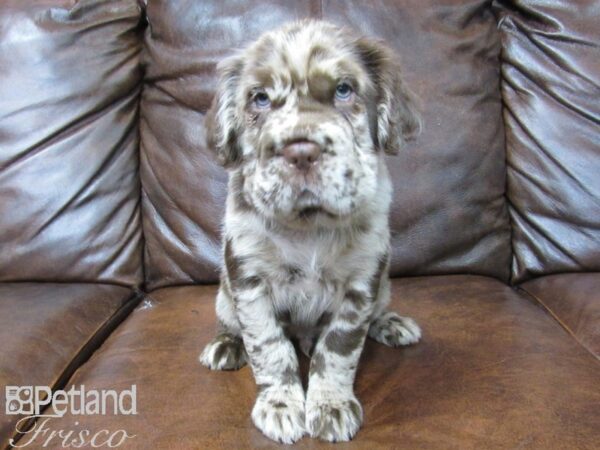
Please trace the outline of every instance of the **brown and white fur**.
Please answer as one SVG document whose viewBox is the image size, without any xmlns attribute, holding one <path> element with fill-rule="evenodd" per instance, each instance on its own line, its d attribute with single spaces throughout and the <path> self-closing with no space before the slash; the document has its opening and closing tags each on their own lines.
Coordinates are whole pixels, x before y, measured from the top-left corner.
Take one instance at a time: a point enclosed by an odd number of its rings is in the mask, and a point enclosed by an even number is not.
<svg viewBox="0 0 600 450">
<path fill-rule="evenodd" d="M 416 343 L 422 335 L 416 322 L 386 310 L 390 298 L 388 213 L 392 189 L 383 154 L 396 154 L 404 141 L 418 132 L 421 125 L 410 96 L 403 83 L 395 54 L 375 40 L 353 36 L 349 31 L 321 21 L 303 21 L 265 34 L 248 48 L 223 61 L 218 67 L 220 81 L 214 102 L 206 117 L 209 143 L 230 173 L 224 228 L 224 267 L 216 303 L 220 331 L 199 356 L 203 365 L 216 370 L 238 369 L 249 361 L 259 390 L 251 416 L 255 424 L 267 437 L 289 444 L 307 434 L 329 441 L 346 441 L 353 437 L 362 423 L 362 408 L 353 391 L 356 369 L 366 336 L 391 347 Z M 311 357 L 308 386 L 306 395 L 300 379 L 297 355 L 289 338 L 297 338 L 302 351 Z M 301 164 L 294 157 L 308 149 L 315 154 Z"/>
</svg>

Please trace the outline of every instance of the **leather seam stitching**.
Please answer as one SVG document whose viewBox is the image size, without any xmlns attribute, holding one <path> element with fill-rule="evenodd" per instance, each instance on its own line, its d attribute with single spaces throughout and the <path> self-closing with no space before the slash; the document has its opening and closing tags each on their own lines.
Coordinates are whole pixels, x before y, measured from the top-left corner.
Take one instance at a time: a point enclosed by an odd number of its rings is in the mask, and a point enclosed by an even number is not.
<svg viewBox="0 0 600 450">
<path fill-rule="evenodd" d="M 543 302 L 540 298 L 524 288 L 520 286 L 517 286 L 516 289 L 520 292 L 529 297 L 542 307 L 581 347 L 598 361 L 600 361 L 600 358 L 583 342 L 581 340 L 565 322 L 559 318 L 557 314 Z"/>
</svg>

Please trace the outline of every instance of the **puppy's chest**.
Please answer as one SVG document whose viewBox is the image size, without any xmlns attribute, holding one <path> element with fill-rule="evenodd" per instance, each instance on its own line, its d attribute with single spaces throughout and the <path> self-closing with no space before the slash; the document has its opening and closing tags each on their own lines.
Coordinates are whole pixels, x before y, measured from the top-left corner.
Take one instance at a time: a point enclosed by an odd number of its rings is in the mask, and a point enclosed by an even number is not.
<svg viewBox="0 0 600 450">
<path fill-rule="evenodd" d="M 276 312 L 292 323 L 304 326 L 314 326 L 325 311 L 333 312 L 339 307 L 344 295 L 344 286 L 352 270 L 351 257 L 344 255 L 332 242 L 320 242 L 316 241 L 295 245 L 290 245 L 286 243 L 279 243 L 279 257 L 272 262 L 272 270 L 270 274 L 272 298 Z"/>
</svg>

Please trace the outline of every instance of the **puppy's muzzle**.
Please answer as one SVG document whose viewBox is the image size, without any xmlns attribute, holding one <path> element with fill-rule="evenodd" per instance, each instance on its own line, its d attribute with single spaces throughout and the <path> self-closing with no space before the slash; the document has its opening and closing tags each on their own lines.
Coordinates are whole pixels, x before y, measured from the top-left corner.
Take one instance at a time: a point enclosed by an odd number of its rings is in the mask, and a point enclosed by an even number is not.
<svg viewBox="0 0 600 450">
<path fill-rule="evenodd" d="M 294 167 L 297 170 L 304 173 L 308 172 L 311 168 L 318 164 L 322 152 L 320 146 L 314 142 L 306 140 L 290 142 L 282 148 L 281 153 L 287 163 Z"/>
</svg>

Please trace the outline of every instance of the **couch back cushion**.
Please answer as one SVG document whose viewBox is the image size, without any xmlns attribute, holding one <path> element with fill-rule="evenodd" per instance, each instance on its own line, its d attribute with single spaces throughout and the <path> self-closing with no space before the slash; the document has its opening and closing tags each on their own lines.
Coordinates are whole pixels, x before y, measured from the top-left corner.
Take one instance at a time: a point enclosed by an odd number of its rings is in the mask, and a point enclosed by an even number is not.
<svg viewBox="0 0 600 450">
<path fill-rule="evenodd" d="M 506 2 L 505 7 L 500 9 L 500 26 L 503 42 L 502 65 L 502 93 L 505 105 L 504 116 L 506 127 L 508 171 L 508 195 L 513 226 L 513 244 L 514 252 L 512 278 L 515 282 L 550 273 L 600 270 L 600 8 L 595 0 L 582 0 L 575 2 L 545 2 L 523 1 Z"/>
<path fill-rule="evenodd" d="M 95 1 L 37 0 L 3 0 L 0 4 L 0 281 L 38 280 L 43 281 L 102 281 L 123 284 L 136 284 L 142 281 L 142 253 L 139 181 L 137 109 L 141 80 L 139 61 L 141 38 L 138 28 L 141 12 L 136 0 Z"/>
<path fill-rule="evenodd" d="M 419 139 L 388 160 L 395 190 L 391 219 L 393 246 L 392 275 L 407 275 L 470 272 L 508 279 L 510 259 L 510 230 L 504 196 L 505 180 L 505 160 L 499 84 L 499 40 L 495 18 L 486 0 L 414 0 L 403 2 L 389 0 L 317 1 L 253 1 L 231 3 L 214 0 L 201 2 L 153 1 L 147 5 L 148 23 L 145 40 L 146 79 L 141 104 L 141 168 L 144 216 L 146 280 L 150 288 L 180 283 L 217 281 L 221 257 L 219 239 L 226 192 L 226 174 L 206 146 L 203 119 L 215 90 L 215 63 L 256 38 L 259 34 L 291 20 L 309 17 L 322 18 L 384 40 L 400 54 L 407 83 L 421 100 L 425 127 Z"/>
</svg>

